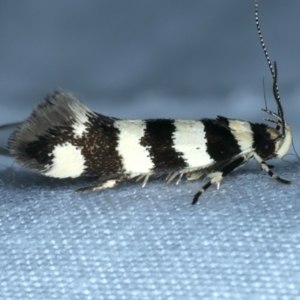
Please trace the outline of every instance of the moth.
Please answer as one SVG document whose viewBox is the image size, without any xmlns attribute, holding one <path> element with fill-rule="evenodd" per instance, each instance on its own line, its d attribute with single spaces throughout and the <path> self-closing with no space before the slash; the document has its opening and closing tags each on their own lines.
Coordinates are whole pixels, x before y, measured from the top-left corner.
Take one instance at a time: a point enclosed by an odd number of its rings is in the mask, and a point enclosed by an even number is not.
<svg viewBox="0 0 300 300">
<path fill-rule="evenodd" d="M 258 34 L 273 80 L 273 93 L 278 109 L 277 113 L 264 109 L 271 117 L 266 120 L 274 124 L 274 127 L 264 124 L 253 123 L 241 120 L 219 116 L 215 119 L 184 120 L 164 119 L 132 120 L 109 117 L 92 111 L 70 93 L 58 92 L 50 95 L 34 110 L 29 118 L 17 128 L 10 138 L 8 144 L 9 152 L 21 166 L 49 177 L 63 178 L 90 177 L 98 177 L 98 181 L 95 185 L 82 188 L 77 191 L 96 191 L 114 187 L 123 180 L 132 179 L 143 180 L 143 188 L 151 176 L 158 176 L 165 175 L 168 183 L 177 178 L 177 184 L 184 175 L 189 180 L 196 180 L 205 175 L 209 179 L 194 196 L 192 204 L 196 204 L 200 195 L 206 191 L 212 184 L 216 184 L 218 188 L 223 178 L 252 159 L 256 160 L 261 169 L 271 177 L 282 183 L 290 183 L 273 173 L 266 161 L 273 158 L 282 158 L 289 150 L 292 140 L 292 134 L 290 126 L 285 122 L 277 82 L 277 71 L 276 62 L 272 63 L 263 40 L 258 17 L 258 4 L 256 0 L 255 5 L 255 20 Z"/>
</svg>

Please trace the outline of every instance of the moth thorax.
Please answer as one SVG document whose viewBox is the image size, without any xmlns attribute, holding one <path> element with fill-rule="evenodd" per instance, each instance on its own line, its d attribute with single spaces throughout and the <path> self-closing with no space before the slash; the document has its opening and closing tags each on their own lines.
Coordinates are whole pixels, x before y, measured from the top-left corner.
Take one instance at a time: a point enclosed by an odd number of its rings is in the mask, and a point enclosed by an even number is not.
<svg viewBox="0 0 300 300">
<path fill-rule="evenodd" d="M 286 155 L 290 148 L 292 141 L 292 134 L 290 126 L 289 127 L 286 123 L 285 125 L 285 137 L 282 137 L 280 132 L 274 128 L 268 128 L 267 131 L 270 135 L 270 139 L 274 140 L 275 142 L 274 156 L 280 158 L 281 158 L 285 155 Z"/>
</svg>

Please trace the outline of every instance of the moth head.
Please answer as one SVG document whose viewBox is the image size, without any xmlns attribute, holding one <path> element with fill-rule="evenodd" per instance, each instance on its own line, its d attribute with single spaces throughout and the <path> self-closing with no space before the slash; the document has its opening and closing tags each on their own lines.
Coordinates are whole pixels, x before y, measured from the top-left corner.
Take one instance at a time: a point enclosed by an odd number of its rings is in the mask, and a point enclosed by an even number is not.
<svg viewBox="0 0 300 300">
<path fill-rule="evenodd" d="M 286 155 L 289 150 L 292 143 L 292 132 L 290 126 L 283 121 L 282 117 L 278 114 L 266 109 L 261 109 L 274 118 L 266 118 L 265 120 L 272 123 L 276 124 L 275 128 L 273 127 L 266 127 L 266 135 L 264 139 L 263 145 L 261 149 L 264 153 L 265 159 L 275 158 L 273 157 L 281 158 Z M 264 151 L 262 148 L 265 148 Z M 269 148 L 269 150 L 266 149 Z M 284 132 L 283 130 L 284 127 Z"/>
<path fill-rule="evenodd" d="M 270 127 L 267 128 L 267 132 L 270 136 L 270 140 L 274 141 L 274 156 L 280 158 L 281 158 L 286 155 L 290 148 L 292 141 L 292 134 L 291 129 L 289 125 L 285 124 L 285 133 L 284 137 L 277 129 Z"/>
<path fill-rule="evenodd" d="M 279 90 L 277 82 L 278 76 L 277 66 L 276 62 L 272 63 L 269 56 L 262 34 L 259 22 L 258 11 L 258 0 L 255 0 L 255 20 L 257 31 L 262 48 L 271 74 L 273 79 L 273 93 L 275 101 L 277 105 L 277 113 L 264 109 L 262 109 L 276 119 L 266 119 L 266 120 L 277 124 L 275 128 L 267 127 L 267 135 L 269 135 L 270 139 L 273 143 L 273 146 L 265 142 L 265 149 L 269 146 L 275 147 L 272 150 L 272 154 L 267 158 L 276 157 L 281 158 L 288 152 L 292 142 L 292 134 L 291 129 L 285 122 L 284 117 L 284 113 L 280 98 Z"/>
</svg>

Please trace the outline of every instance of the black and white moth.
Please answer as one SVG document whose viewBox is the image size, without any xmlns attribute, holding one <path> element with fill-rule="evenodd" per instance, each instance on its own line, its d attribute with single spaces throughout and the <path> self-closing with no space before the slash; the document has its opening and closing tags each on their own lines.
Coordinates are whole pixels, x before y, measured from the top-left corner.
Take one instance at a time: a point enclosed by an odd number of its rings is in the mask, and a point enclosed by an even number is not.
<svg viewBox="0 0 300 300">
<path fill-rule="evenodd" d="M 272 64 L 263 41 L 258 18 L 258 5 L 255 1 L 255 17 L 258 34 L 273 78 L 273 92 L 278 109 L 277 113 L 267 110 L 263 110 L 274 118 L 266 120 L 275 123 L 275 128 L 262 124 L 255 123 L 219 116 L 215 119 L 185 120 L 164 119 L 130 120 L 119 119 L 102 115 L 92 111 L 71 94 L 61 92 L 57 92 L 47 97 L 44 102 L 37 106 L 29 118 L 19 126 L 9 139 L 8 148 L 11 154 L 20 165 L 49 177 L 64 178 L 73 178 L 85 176 L 92 177 L 99 177 L 99 183 L 93 186 L 83 188 L 77 191 L 94 191 L 113 187 L 125 179 L 143 180 L 144 187 L 150 176 L 167 175 L 166 179 L 168 183 L 177 177 L 179 182 L 184 174 L 188 180 L 195 180 L 205 175 L 209 179 L 195 195 L 192 204 L 196 203 L 200 195 L 213 184 L 219 185 L 223 178 L 251 159 L 255 159 L 260 167 L 264 171 L 271 177 L 283 183 L 290 182 L 275 175 L 264 161 L 274 158 L 282 158 L 288 151 L 292 141 L 292 135 L 290 127 L 285 123 L 277 83 L 277 72 L 276 63 Z"/>
</svg>

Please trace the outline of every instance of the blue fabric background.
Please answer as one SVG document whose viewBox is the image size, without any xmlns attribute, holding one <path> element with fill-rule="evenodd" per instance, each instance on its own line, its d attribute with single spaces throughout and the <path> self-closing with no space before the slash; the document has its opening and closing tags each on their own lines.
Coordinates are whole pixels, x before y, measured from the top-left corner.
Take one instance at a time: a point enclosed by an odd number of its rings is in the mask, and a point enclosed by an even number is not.
<svg viewBox="0 0 300 300">
<path fill-rule="evenodd" d="M 0 159 L 0 299 L 300 299 L 300 245 L 299 163 L 293 158 L 275 162 L 275 172 L 292 181 L 292 185 L 286 186 L 273 181 L 260 171 L 255 163 L 247 165 L 224 180 L 219 191 L 212 187 L 194 207 L 190 205 L 193 195 L 203 183 L 182 181 L 181 185 L 165 184 L 163 180 L 151 180 L 143 190 L 140 183 L 127 182 L 112 190 L 99 193 L 74 194 L 73 190 L 88 183 L 81 180 L 56 180 L 43 177 L 18 168 L 7 158 Z M 256 33 L 254 19 L 254 3 L 250 1 L 142 1 L 138 0 L 116 1 L 57 1 L 18 0 L 0 2 L 0 83 L 0 124 L 24 120 L 37 103 L 47 94 L 56 89 L 71 91 L 93 110 L 120 118 L 149 118 L 168 117 L 191 119 L 220 115 L 260 122 L 265 115 L 259 109 L 264 106 L 262 80 L 264 76 L 268 105 L 274 108 L 271 86 L 271 79 Z M 295 146 L 299 149 L 299 120 L 300 40 L 298 36 L 300 3 L 296 1 L 266 1 L 260 0 L 260 21 L 272 61 L 276 58 L 279 69 L 279 85 L 287 122 L 293 127 Z M 0 145 L 5 145 L 6 135 L 0 130 Z"/>
</svg>

